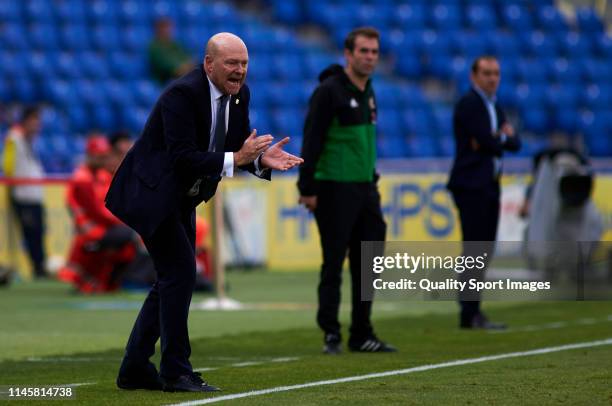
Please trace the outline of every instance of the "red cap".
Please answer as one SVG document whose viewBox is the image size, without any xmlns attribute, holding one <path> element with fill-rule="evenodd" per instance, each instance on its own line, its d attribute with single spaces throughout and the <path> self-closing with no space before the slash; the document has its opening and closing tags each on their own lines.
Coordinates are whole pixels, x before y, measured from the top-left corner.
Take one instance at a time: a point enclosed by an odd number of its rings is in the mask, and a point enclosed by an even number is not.
<svg viewBox="0 0 612 406">
<path fill-rule="evenodd" d="M 110 144 L 105 136 L 92 136 L 87 139 L 86 146 L 86 153 L 89 155 L 102 155 L 108 153 L 110 150 Z"/>
</svg>

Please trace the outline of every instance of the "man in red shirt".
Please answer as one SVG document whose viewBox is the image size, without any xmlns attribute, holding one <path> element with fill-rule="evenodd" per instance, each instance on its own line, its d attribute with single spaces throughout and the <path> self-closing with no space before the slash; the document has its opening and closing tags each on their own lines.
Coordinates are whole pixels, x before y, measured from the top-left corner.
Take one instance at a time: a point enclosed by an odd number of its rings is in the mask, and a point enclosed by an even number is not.
<svg viewBox="0 0 612 406">
<path fill-rule="evenodd" d="M 60 279 L 74 283 L 79 290 L 86 293 L 111 291 L 118 288 L 121 271 L 134 257 L 139 240 L 136 234 L 112 214 L 104 205 L 104 198 L 111 182 L 112 175 L 106 168 L 111 150 L 108 140 L 102 135 L 93 135 L 88 138 L 86 146 L 86 161 L 74 171 L 67 193 L 67 204 L 73 218 L 75 234 L 67 266 L 60 271 Z"/>
</svg>

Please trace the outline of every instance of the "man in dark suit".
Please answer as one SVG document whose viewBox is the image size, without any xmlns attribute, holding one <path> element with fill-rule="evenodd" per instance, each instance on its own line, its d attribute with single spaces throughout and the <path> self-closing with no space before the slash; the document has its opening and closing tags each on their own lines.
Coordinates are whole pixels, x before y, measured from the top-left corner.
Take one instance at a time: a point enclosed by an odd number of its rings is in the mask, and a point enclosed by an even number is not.
<svg viewBox="0 0 612 406">
<path fill-rule="evenodd" d="M 141 135 L 118 168 L 106 199 L 107 207 L 120 219 L 140 234 L 155 264 L 157 279 L 143 305 L 130 336 L 116 384 L 123 389 L 162 389 L 166 391 L 191 391 L 206 392 L 218 390 L 201 379 L 200 375 L 193 372 L 189 359 L 191 351 L 187 325 L 189 308 L 195 281 L 195 207 L 213 196 L 222 176 L 232 176 L 235 167 L 247 170 L 264 179 L 270 180 L 270 169 L 286 170 L 300 164 L 303 160 L 282 150 L 288 137 L 271 146 L 272 135 L 257 136 L 250 128 L 248 107 L 250 95 L 248 87 L 244 85 L 248 62 L 247 48 L 239 37 L 228 33 L 215 34 L 208 42 L 204 64 L 170 84 L 157 101 Z M 153 355 L 157 338 L 161 338 L 161 359 L 159 376 L 149 358 Z"/>
<path fill-rule="evenodd" d="M 487 252 L 487 262 L 491 260 L 497 232 L 500 204 L 500 179 L 502 167 L 503 150 L 519 151 L 521 143 L 512 126 L 507 120 L 504 113 L 496 101 L 495 95 L 500 82 L 500 68 L 497 60 L 490 56 L 481 56 L 474 61 L 471 71 L 472 88 L 455 106 L 453 124 L 456 143 L 456 155 L 448 184 L 459 213 L 464 244 L 464 255 L 477 256 Z M 487 329 L 504 328 L 503 324 L 490 322 L 480 310 L 480 296 L 475 292 L 469 292 L 459 297 L 461 309 L 460 328 L 483 328 Z M 460 280 L 466 281 L 472 278 L 483 279 L 482 269 L 460 273 Z M 483 242 L 477 244 L 471 241 Z"/>
</svg>

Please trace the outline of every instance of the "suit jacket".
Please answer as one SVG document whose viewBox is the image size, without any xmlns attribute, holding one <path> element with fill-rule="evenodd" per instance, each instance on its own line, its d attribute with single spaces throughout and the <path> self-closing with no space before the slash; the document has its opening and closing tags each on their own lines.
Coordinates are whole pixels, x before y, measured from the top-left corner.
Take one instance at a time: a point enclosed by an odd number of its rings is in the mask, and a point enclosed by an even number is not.
<svg viewBox="0 0 612 406">
<path fill-rule="evenodd" d="M 501 107 L 496 102 L 495 107 L 497 116 L 498 128 L 492 130 L 488 111 L 484 101 L 476 90 L 472 89 L 459 100 L 455 107 L 453 117 L 453 125 L 456 144 L 456 154 L 447 187 L 451 190 L 464 189 L 479 189 L 498 184 L 498 178 L 495 174 L 494 158 L 501 158 L 504 150 L 516 151 L 520 149 L 521 143 L 519 136 L 507 137 L 504 143 L 494 135 L 503 125 L 507 120 Z"/>
<path fill-rule="evenodd" d="M 127 155 L 116 172 L 106 197 L 106 205 L 111 212 L 145 238 L 150 237 L 165 218 L 176 210 L 191 210 L 203 201 L 207 201 L 214 195 L 223 168 L 224 152 L 209 152 L 211 121 L 211 107 L 209 83 L 201 65 L 191 72 L 171 83 L 160 96 L 147 120 L 141 135 Z M 250 96 L 248 87 L 244 85 L 238 94 L 230 98 L 229 105 L 229 116 L 224 151 L 238 152 L 250 132 L 249 112 L 248 108 Z M 197 194 L 190 196 L 188 192 L 198 180 L 202 181 Z M 255 166 L 251 164 L 241 168 L 255 173 Z M 270 171 L 265 171 L 261 177 L 270 180 Z"/>
</svg>

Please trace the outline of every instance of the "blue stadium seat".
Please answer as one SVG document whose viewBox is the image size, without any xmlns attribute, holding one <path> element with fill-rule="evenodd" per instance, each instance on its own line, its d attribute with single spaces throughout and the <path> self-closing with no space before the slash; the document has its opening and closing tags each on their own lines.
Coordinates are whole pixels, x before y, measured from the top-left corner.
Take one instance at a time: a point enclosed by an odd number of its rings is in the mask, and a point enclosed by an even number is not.
<svg viewBox="0 0 612 406">
<path fill-rule="evenodd" d="M 544 29 L 552 33 L 559 34 L 567 30 L 568 26 L 567 22 L 556 7 L 552 5 L 545 5 L 547 6 L 538 7 L 536 13 L 539 26 Z"/>
<path fill-rule="evenodd" d="M 381 99 L 379 97 L 378 102 L 379 106 L 377 120 L 377 133 L 386 138 L 400 138 L 406 134 L 402 134 L 401 115 L 395 108 L 395 106 L 382 106 L 380 103 Z"/>
<path fill-rule="evenodd" d="M 395 8 L 394 19 L 396 26 L 402 29 L 424 29 L 426 22 L 426 12 L 425 5 L 415 2 L 408 3 L 404 3 L 399 5 Z"/>
<path fill-rule="evenodd" d="M 92 106 L 90 111 L 90 115 L 91 125 L 96 128 L 102 130 L 106 132 L 110 132 L 115 130 L 121 126 L 115 114 L 115 110 L 105 104 L 99 104 L 101 105 Z"/>
<path fill-rule="evenodd" d="M 150 80 L 143 80 L 145 79 L 131 82 L 132 89 L 132 93 L 135 97 L 136 100 L 141 107 L 151 109 L 160 95 L 162 89 Z"/>
<path fill-rule="evenodd" d="M 89 130 L 89 121 L 87 112 L 83 106 L 77 103 L 72 102 L 65 107 L 67 114 L 69 120 L 71 124 L 71 129 L 74 131 L 83 133 Z"/>
<path fill-rule="evenodd" d="M 522 83 L 515 87 L 515 97 L 517 104 L 522 109 L 528 110 L 532 108 L 540 109 L 544 109 L 545 95 L 545 86 L 540 83 L 533 83 L 529 84 L 525 83 Z"/>
<path fill-rule="evenodd" d="M 19 101 L 23 103 L 32 103 L 41 99 L 41 95 L 38 86 L 29 78 L 22 77 L 18 77 L 13 79 L 12 84 L 12 93 L 15 98 Z"/>
<path fill-rule="evenodd" d="M 525 129 L 535 133 L 538 135 L 545 135 L 549 129 L 549 124 L 547 111 L 545 109 L 537 108 L 530 109 L 524 109 L 522 114 L 523 118 L 523 126 Z"/>
<path fill-rule="evenodd" d="M 518 107 L 518 103 L 516 98 L 516 94 L 515 90 L 516 86 L 516 82 L 505 79 L 505 75 L 502 70 L 502 79 L 499 88 L 497 92 L 497 98 L 501 105 L 505 107 L 512 108 Z"/>
<path fill-rule="evenodd" d="M 0 1 L 0 21 L 4 22 L 17 23 L 21 23 L 23 18 L 21 6 L 21 2 L 15 1 Z"/>
<path fill-rule="evenodd" d="M 454 137 L 451 132 L 451 134 L 443 134 L 438 137 L 438 148 L 441 156 L 451 156 L 455 155 L 456 151 L 456 145 Z"/>
<path fill-rule="evenodd" d="M 525 82 L 539 83 L 543 83 L 547 82 L 547 75 L 548 77 L 547 67 L 541 63 L 538 59 L 533 59 L 521 58 L 517 64 L 517 74 L 518 78 Z"/>
<path fill-rule="evenodd" d="M 300 104 L 301 96 L 298 92 L 294 91 L 287 91 L 287 88 L 291 85 L 290 82 L 278 82 L 274 81 L 276 82 L 271 82 L 268 86 L 268 92 L 269 102 L 272 106 L 281 107 L 296 107 Z"/>
<path fill-rule="evenodd" d="M 147 1 L 146 7 L 152 8 L 152 16 L 154 20 L 161 18 L 169 18 L 175 21 L 178 15 L 178 12 L 175 1 L 165 0 L 154 0 L 152 5 Z"/>
<path fill-rule="evenodd" d="M 107 52 L 115 50 L 120 48 L 120 38 L 118 28 L 114 25 L 111 24 L 107 25 L 98 25 L 93 27 L 93 31 L 91 33 L 91 38 L 94 48 L 98 50 Z"/>
<path fill-rule="evenodd" d="M 431 125 L 433 120 L 427 108 L 425 107 L 414 107 L 416 108 L 405 109 L 402 113 L 402 120 L 404 129 L 410 134 L 415 134 L 418 136 L 423 136 L 432 133 Z"/>
<path fill-rule="evenodd" d="M 5 103 L 10 101 L 14 98 L 11 87 L 9 83 L 6 79 L 6 78 L 1 75 L 0 76 L 0 101 Z M 0 133 L 4 134 L 5 130 L 4 126 L 0 126 Z M 0 151 L 2 147 L 2 144 L 0 141 Z"/>
<path fill-rule="evenodd" d="M 575 32 L 570 32 L 559 37 L 560 50 L 567 56 L 573 58 L 581 58 L 587 56 L 591 54 L 591 42 L 586 36 L 579 34 Z"/>
<path fill-rule="evenodd" d="M 556 109 L 562 108 L 565 109 L 575 108 L 581 96 L 581 87 L 578 85 L 573 85 L 569 83 L 565 83 L 563 84 L 556 84 L 548 86 L 546 90 L 546 98 L 549 108 Z"/>
<path fill-rule="evenodd" d="M 141 133 L 148 118 L 149 114 L 149 110 L 137 107 L 127 109 L 119 110 L 121 118 L 120 120 L 122 129 L 124 128 L 133 133 Z"/>
<path fill-rule="evenodd" d="M 77 59 L 79 60 L 83 76 L 84 76 L 90 79 L 106 79 L 110 77 L 110 71 L 107 58 L 96 52 L 87 51 L 78 54 Z"/>
<path fill-rule="evenodd" d="M 97 86 L 96 83 L 90 80 L 82 79 L 83 80 L 74 81 L 72 82 L 79 102 L 84 104 L 85 106 L 92 107 L 98 105 L 104 105 L 108 103 L 106 96 L 105 90 L 103 86 Z"/>
<path fill-rule="evenodd" d="M 508 5 L 503 5 L 501 11 L 501 17 L 505 27 L 516 32 L 526 32 L 531 30 L 533 22 L 529 11 L 523 4 L 510 4 Z"/>
<path fill-rule="evenodd" d="M 404 52 L 400 53 L 396 53 L 396 59 L 395 70 L 401 75 L 413 79 L 420 79 L 423 72 L 423 68 L 419 53 L 413 49 L 407 48 Z"/>
<path fill-rule="evenodd" d="M 607 33 L 603 33 L 596 37 L 594 42 L 597 53 L 600 57 L 607 59 L 610 64 L 612 61 L 612 37 L 606 34 Z"/>
<path fill-rule="evenodd" d="M 453 73 L 451 67 L 452 62 L 453 58 L 450 54 L 440 52 L 430 56 L 428 65 L 426 65 L 428 73 L 443 80 L 447 80 L 451 78 Z"/>
<path fill-rule="evenodd" d="M 302 17 L 304 13 L 301 3 L 296 1 L 275 0 L 273 3 L 274 14 L 277 19 L 285 23 L 290 24 L 298 24 L 302 23 Z"/>
<path fill-rule="evenodd" d="M 0 24 L 0 38 L 2 42 L 3 48 L 17 51 L 18 50 L 25 50 L 30 48 L 28 41 L 28 35 L 27 35 L 23 25 L 15 23 L 9 23 L 5 24 Z"/>
<path fill-rule="evenodd" d="M 81 51 L 91 48 L 89 37 L 90 28 L 81 24 L 70 24 L 62 27 L 60 31 L 61 42 L 62 44 L 62 50 Z"/>
<path fill-rule="evenodd" d="M 433 116 L 435 120 L 435 124 L 438 134 L 446 136 L 453 135 L 452 120 L 453 122 L 453 112 L 451 107 L 447 106 L 442 106 L 433 109 Z"/>
<path fill-rule="evenodd" d="M 274 135 L 279 138 L 282 137 L 289 136 L 293 137 L 302 135 L 303 128 L 302 127 L 304 116 L 298 108 L 281 108 L 273 110 L 272 115 L 272 120 L 274 127 Z"/>
<path fill-rule="evenodd" d="M 494 8 L 490 5 L 480 4 L 471 4 L 467 5 L 466 18 L 468 26 L 475 30 L 482 31 L 486 31 L 494 29 L 498 25 Z"/>
<path fill-rule="evenodd" d="M 271 120 L 269 112 L 267 108 L 250 108 L 249 114 L 251 129 L 257 129 L 259 135 L 263 134 L 270 133 L 272 129 L 271 126 Z"/>
<path fill-rule="evenodd" d="M 574 63 L 566 58 L 556 58 L 556 59 L 549 61 L 549 71 L 553 80 L 559 83 L 580 83 L 583 75 L 582 68 L 583 65 L 578 63 Z"/>
<path fill-rule="evenodd" d="M 79 0 L 60 0 L 54 2 L 54 10 L 61 23 L 82 24 L 86 23 L 86 14 L 85 7 L 87 3 Z"/>
<path fill-rule="evenodd" d="M 575 132 L 578 127 L 579 115 L 575 108 L 560 107 L 554 110 L 554 120 L 553 127 L 557 129 L 571 134 Z"/>
<path fill-rule="evenodd" d="M 526 52 L 533 57 L 541 57 L 545 56 L 550 58 L 558 56 L 559 51 L 557 43 L 554 38 L 553 34 L 548 34 L 542 31 L 533 31 L 529 32 L 518 33 L 520 37 Z"/>
<path fill-rule="evenodd" d="M 53 62 L 55 65 L 55 69 L 59 76 L 65 79 L 69 80 L 79 78 L 81 77 L 81 72 L 80 65 L 72 53 L 66 52 L 61 52 L 56 54 L 51 54 L 56 58 Z"/>
<path fill-rule="evenodd" d="M 457 4 L 447 3 L 448 4 L 441 3 L 437 3 L 430 8 L 429 22 L 434 27 L 440 30 L 452 30 L 460 28 L 462 22 L 461 20 L 462 10 Z"/>
<path fill-rule="evenodd" d="M 116 107 L 121 108 L 127 108 L 131 109 L 134 103 L 132 94 L 129 87 L 126 83 L 122 82 L 112 79 L 98 83 L 105 88 L 108 98 Z"/>
<path fill-rule="evenodd" d="M 280 53 L 272 56 L 271 66 L 270 66 L 276 77 L 280 80 L 284 80 L 288 81 L 299 80 L 303 78 L 303 75 L 301 67 L 301 59 L 299 55 L 295 53 Z"/>
<path fill-rule="evenodd" d="M 577 7 L 575 15 L 576 15 L 576 21 L 581 32 L 604 32 L 604 25 L 601 19 L 593 7 Z"/>
<path fill-rule="evenodd" d="M 29 42 L 32 47 L 39 50 L 55 50 L 59 48 L 59 43 L 55 25 L 46 23 L 44 24 L 33 24 L 29 27 L 28 31 L 29 37 Z"/>
<path fill-rule="evenodd" d="M 53 23 L 53 12 L 50 1 L 45 0 L 27 0 L 24 5 L 25 7 L 25 15 L 28 21 L 32 22 L 49 23 Z"/>
<path fill-rule="evenodd" d="M 110 56 L 110 68 L 114 77 L 118 79 L 125 79 L 130 80 L 144 78 L 148 68 L 148 64 L 144 57 L 138 54 L 119 52 L 112 52 Z"/>
<path fill-rule="evenodd" d="M 411 136 L 407 137 L 406 150 L 407 148 L 407 156 L 415 158 L 422 158 L 433 157 L 437 156 L 437 146 L 436 148 L 437 140 L 433 133 L 423 134 L 424 135 Z"/>
<path fill-rule="evenodd" d="M 506 32 L 494 31 L 491 40 L 491 49 L 493 54 L 501 58 L 507 58 L 509 59 L 516 58 L 521 55 L 521 49 L 516 35 Z"/>
<path fill-rule="evenodd" d="M 376 96 L 376 101 L 379 108 L 384 110 L 390 108 L 396 108 L 399 104 L 400 101 L 398 97 L 397 85 L 389 82 L 377 81 L 374 85 L 375 92 Z"/>
<path fill-rule="evenodd" d="M 15 77 L 26 76 L 27 74 L 24 68 L 27 66 L 25 61 L 28 59 L 26 55 L 20 52 L 14 52 L 0 51 L 0 71 L 2 74 L 1 76 L 5 78 L 8 77 Z"/>
<path fill-rule="evenodd" d="M 612 86 L 608 85 L 591 84 L 583 89 L 582 99 L 583 105 L 590 109 L 595 110 L 603 108 L 603 107 L 612 105 Z"/>
<path fill-rule="evenodd" d="M 56 76 L 52 62 L 52 57 L 48 53 L 36 52 L 31 52 L 27 58 L 25 58 L 27 71 L 31 78 L 35 80 L 45 82 Z"/>
<path fill-rule="evenodd" d="M 151 15 L 152 9 L 151 5 L 147 2 L 143 2 L 142 0 L 124 0 L 120 2 L 117 12 L 119 18 L 122 24 L 131 25 L 151 26 L 153 23 Z"/>
<path fill-rule="evenodd" d="M 117 15 L 117 6 L 119 2 L 112 0 L 91 0 L 86 8 L 87 14 L 89 21 L 95 24 L 112 24 L 116 23 Z"/>
<path fill-rule="evenodd" d="M 360 4 L 352 7 L 356 15 L 356 24 L 359 26 L 372 26 L 380 29 L 388 27 L 389 23 L 392 19 L 393 11 L 390 7 L 379 4 Z"/>
<path fill-rule="evenodd" d="M 610 70 L 610 66 L 608 62 L 600 59 L 590 58 L 586 58 L 583 60 L 584 72 L 584 77 L 587 81 L 599 83 L 603 82 L 608 84 L 612 78 L 612 71 Z"/>
<path fill-rule="evenodd" d="M 603 110 L 588 110 L 581 113 L 579 121 L 579 127 L 583 134 L 591 156 L 608 156 L 612 155 L 612 140 L 610 136 L 604 136 L 608 134 L 611 129 L 609 119 L 610 111 Z"/>
<path fill-rule="evenodd" d="M 388 159 L 394 159 L 405 158 L 407 153 L 407 146 L 406 142 L 403 138 L 399 137 L 392 136 L 390 137 L 381 135 L 377 137 L 377 154 L 379 158 Z"/>
<path fill-rule="evenodd" d="M 122 40 L 122 45 L 125 50 L 132 52 L 141 52 L 146 49 L 148 45 L 153 39 L 153 33 L 150 27 L 141 25 L 134 25 L 132 26 L 127 26 L 123 29 L 121 34 Z"/>
<path fill-rule="evenodd" d="M 458 55 L 463 56 L 470 60 L 474 59 L 480 55 L 489 54 L 491 50 L 489 42 L 489 36 L 480 32 L 475 32 L 463 30 L 454 34 L 451 41 L 454 52 Z"/>
</svg>

